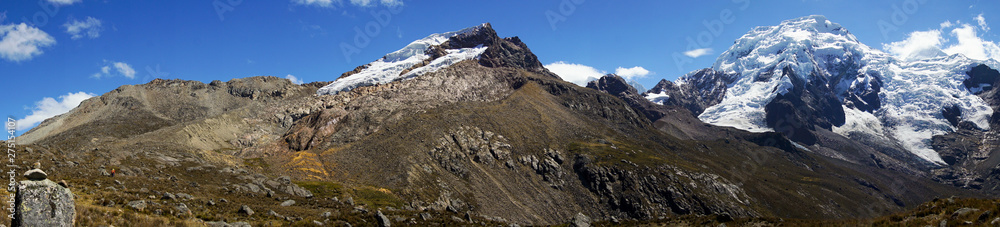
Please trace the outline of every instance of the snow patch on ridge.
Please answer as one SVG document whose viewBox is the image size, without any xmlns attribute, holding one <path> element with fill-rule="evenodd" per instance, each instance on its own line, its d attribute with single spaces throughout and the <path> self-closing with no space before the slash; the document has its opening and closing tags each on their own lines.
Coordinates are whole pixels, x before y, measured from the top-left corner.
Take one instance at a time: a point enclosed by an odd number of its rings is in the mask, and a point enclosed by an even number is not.
<svg viewBox="0 0 1000 227">
<path fill-rule="evenodd" d="M 846 115 L 845 124 L 839 127 L 835 126 L 831 130 L 838 134 L 846 136 L 853 132 L 859 132 L 880 137 L 886 137 L 885 128 L 881 121 L 874 114 L 856 109 L 843 106 Z"/>
<path fill-rule="evenodd" d="M 433 34 L 421 39 L 412 42 L 403 48 L 388 54 L 381 58 L 368 64 L 366 68 L 357 73 L 337 80 L 317 90 L 318 95 L 336 94 L 343 91 L 348 91 L 358 87 L 370 86 L 380 84 L 388 83 L 393 81 L 407 79 L 444 68 L 461 61 L 476 58 L 484 52 L 487 47 L 478 46 L 474 48 L 450 49 L 445 51 L 449 54 L 439 58 L 424 66 L 412 70 L 403 76 L 403 71 L 423 62 L 431 57 L 425 53 L 430 47 L 444 43 L 454 36 L 465 34 L 477 33 L 487 25 L 482 23 L 481 25 L 452 32 Z"/>
<path fill-rule="evenodd" d="M 476 58 L 486 51 L 487 47 L 480 45 L 478 47 L 472 48 L 450 49 L 446 50 L 447 55 L 435 59 L 425 66 L 412 70 L 396 79 L 407 79 L 427 73 L 434 72 L 438 70 L 462 61 Z"/>
<path fill-rule="evenodd" d="M 652 102 L 660 105 L 664 105 L 670 98 L 671 97 L 664 92 L 662 91 L 659 93 L 650 93 L 646 95 L 645 96 L 646 99 Z"/>
</svg>

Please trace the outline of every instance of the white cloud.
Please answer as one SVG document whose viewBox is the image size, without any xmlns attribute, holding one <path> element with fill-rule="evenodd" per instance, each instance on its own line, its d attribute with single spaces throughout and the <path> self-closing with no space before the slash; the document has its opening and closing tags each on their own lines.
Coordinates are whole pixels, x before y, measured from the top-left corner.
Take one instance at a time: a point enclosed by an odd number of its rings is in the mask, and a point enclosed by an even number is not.
<svg viewBox="0 0 1000 227">
<path fill-rule="evenodd" d="M 92 74 L 91 77 L 100 79 L 98 78 L 113 76 L 112 69 L 114 69 L 117 75 L 121 75 L 126 77 L 130 79 L 134 79 L 136 72 L 129 64 L 123 62 L 119 62 L 111 61 L 104 60 L 105 65 L 100 68 L 100 72 Z"/>
<path fill-rule="evenodd" d="M 29 26 L 24 23 L 16 24 L 0 25 L 0 57 L 10 61 L 18 62 L 31 59 L 43 53 L 42 48 L 56 44 L 55 39 L 43 31 L 35 27 Z"/>
<path fill-rule="evenodd" d="M 627 80 L 631 80 L 634 78 L 641 78 L 646 76 L 650 74 L 651 72 L 644 68 L 640 66 L 634 66 L 636 67 L 628 68 L 619 67 L 615 70 L 615 74 L 624 78 Z"/>
<path fill-rule="evenodd" d="M 990 29 L 985 20 L 982 13 L 973 18 L 977 21 L 977 23 L 984 32 L 989 32 Z"/>
<path fill-rule="evenodd" d="M 79 21 L 74 19 L 70 21 L 63 25 L 66 29 L 66 32 L 71 35 L 71 39 L 77 39 L 87 37 L 92 39 L 100 37 L 100 32 L 102 28 L 102 22 L 95 18 L 91 17 L 87 17 L 84 21 Z"/>
<path fill-rule="evenodd" d="M 935 53 L 941 53 L 940 47 L 945 40 L 941 35 L 941 30 L 930 30 L 928 31 L 917 31 L 909 34 L 906 40 L 891 43 L 883 45 L 883 49 L 900 59 L 905 60 L 913 60 L 930 58 L 938 56 Z"/>
<path fill-rule="evenodd" d="M 313 5 L 321 7 L 328 7 L 326 8 L 333 7 L 334 0 L 292 0 L 292 2 L 297 4 L 304 5 Z M 339 0 L 335 2 L 337 3 L 341 3 L 340 2 Z"/>
<path fill-rule="evenodd" d="M 57 6 L 62 5 L 69 5 L 83 1 L 81 0 L 46 0 L 50 3 Z"/>
<path fill-rule="evenodd" d="M 401 0 L 349 0 L 350 4 L 357 6 L 364 7 L 375 6 L 379 4 L 386 6 L 397 6 L 403 4 Z M 334 6 L 338 6 L 343 5 L 343 0 L 291 0 L 293 3 L 301 5 L 312 5 L 320 7 L 329 8 L 333 8 Z"/>
<path fill-rule="evenodd" d="M 293 83 L 299 85 L 305 83 L 300 79 L 290 74 L 284 77 L 289 80 Z"/>
<path fill-rule="evenodd" d="M 50 97 L 46 97 L 35 103 L 35 106 L 31 109 L 32 113 L 24 118 L 17 120 L 17 130 L 24 130 L 32 128 L 37 124 L 47 119 L 67 112 L 78 106 L 83 101 L 96 95 L 80 91 L 82 92 L 70 93 L 59 97 L 60 101 Z"/>
<path fill-rule="evenodd" d="M 970 58 L 980 60 L 993 59 L 1000 60 L 1000 47 L 994 42 L 984 40 L 978 36 L 977 32 L 974 27 L 968 24 L 965 24 L 951 31 L 951 35 L 957 38 L 958 43 L 943 49 L 946 54 L 962 54 Z"/>
<path fill-rule="evenodd" d="M 940 24 L 940 27 L 943 29 L 951 27 L 954 25 L 951 21 L 945 21 Z"/>
<path fill-rule="evenodd" d="M 686 50 L 683 54 L 689 57 L 693 58 L 697 58 L 706 55 L 710 54 L 714 51 L 713 50 L 712 48 L 700 48 L 702 49 L 698 49 L 687 51 Z"/>
<path fill-rule="evenodd" d="M 388 6 L 395 6 L 400 5 L 403 3 L 399 0 L 350 0 L 351 3 L 357 6 L 361 6 L 364 7 L 369 6 L 373 6 L 372 2 L 379 2 L 383 5 Z"/>
<path fill-rule="evenodd" d="M 605 75 L 606 75 L 606 72 L 598 70 L 592 67 L 584 65 L 563 62 L 563 60 L 543 66 L 559 76 L 564 80 L 581 86 L 586 86 L 587 82 L 596 80 Z"/>
<path fill-rule="evenodd" d="M 888 44 L 883 44 L 883 48 L 889 53 L 902 60 L 918 60 L 945 54 L 948 55 L 961 54 L 969 58 L 979 60 L 993 59 L 1000 60 L 1000 47 L 996 42 L 985 40 L 980 36 L 979 32 L 986 33 L 989 29 L 981 13 L 973 19 L 977 20 L 978 27 L 968 23 L 963 23 L 960 21 L 953 22 L 947 21 L 941 24 L 941 29 L 935 29 L 924 31 L 917 31 L 910 33 L 906 40 L 895 42 Z M 943 32 L 943 29 L 954 28 L 948 33 Z M 950 40 L 945 38 L 945 34 L 955 39 Z"/>
<path fill-rule="evenodd" d="M 136 73 L 134 69 L 129 65 L 125 63 L 121 62 L 114 62 L 114 66 L 119 73 L 131 79 L 134 79 L 135 73 Z"/>
</svg>

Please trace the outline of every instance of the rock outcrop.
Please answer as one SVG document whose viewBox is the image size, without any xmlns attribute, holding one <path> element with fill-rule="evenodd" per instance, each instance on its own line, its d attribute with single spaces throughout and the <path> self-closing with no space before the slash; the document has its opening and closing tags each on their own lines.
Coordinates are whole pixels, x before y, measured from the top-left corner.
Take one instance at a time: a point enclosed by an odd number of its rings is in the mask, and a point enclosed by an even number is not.
<svg viewBox="0 0 1000 227">
<path fill-rule="evenodd" d="M 580 155 L 575 158 L 574 168 L 578 176 L 586 187 L 597 195 L 612 208 L 632 218 L 643 219 L 652 218 L 662 214 L 728 214 L 740 217 L 759 216 L 755 212 L 746 208 L 751 204 L 752 200 L 741 187 L 718 175 L 689 171 L 679 168 L 665 165 L 657 167 L 650 173 L 650 168 L 632 168 L 616 166 L 597 166 L 591 156 Z M 623 159 L 624 164 L 638 166 Z"/>
<path fill-rule="evenodd" d="M 74 226 L 75 214 L 74 195 L 69 189 L 58 184 L 50 180 L 46 179 L 47 175 L 41 170 L 36 168 L 28 171 L 24 174 L 29 180 L 19 182 L 16 193 L 15 204 L 15 213 L 12 222 L 12 226 Z"/>
<path fill-rule="evenodd" d="M 614 74 L 610 74 L 604 76 L 597 80 L 589 82 L 586 87 L 601 91 L 615 96 L 620 98 L 645 116 L 645 117 L 651 121 L 655 121 L 666 115 L 665 107 L 662 105 L 657 105 L 645 99 L 636 89 L 629 85 L 627 81 L 623 78 Z"/>
<path fill-rule="evenodd" d="M 488 131 L 483 130 L 477 127 L 469 127 L 463 126 L 453 130 L 442 137 L 438 138 L 437 146 L 429 153 L 431 157 L 437 160 L 439 165 L 457 175 L 461 177 L 466 177 L 469 171 L 467 160 L 470 159 L 475 162 L 493 166 L 499 166 L 504 165 L 508 168 L 513 168 L 513 163 L 510 157 L 510 151 L 511 147 L 504 136 Z"/>
<path fill-rule="evenodd" d="M 649 90 L 641 95 L 660 94 L 670 97 L 664 100 L 660 104 L 672 106 L 678 106 L 683 107 L 689 110 L 695 115 L 699 115 L 707 108 L 717 104 L 722 101 L 727 89 L 726 85 L 733 82 L 733 76 L 728 74 L 710 69 L 704 69 L 693 72 L 689 77 L 682 78 L 681 83 L 676 83 L 666 80 L 662 80 Z"/>
</svg>

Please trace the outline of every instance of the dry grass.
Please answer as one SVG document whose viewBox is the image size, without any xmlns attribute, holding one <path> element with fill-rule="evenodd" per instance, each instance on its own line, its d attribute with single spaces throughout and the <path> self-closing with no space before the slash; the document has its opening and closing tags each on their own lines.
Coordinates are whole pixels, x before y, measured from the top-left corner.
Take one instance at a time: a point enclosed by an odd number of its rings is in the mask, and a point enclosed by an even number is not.
<svg viewBox="0 0 1000 227">
<path fill-rule="evenodd" d="M 194 219 L 185 219 L 169 218 L 162 216 L 154 216 L 134 212 L 121 208 L 105 207 L 82 203 L 78 201 L 76 205 L 77 215 L 75 221 L 77 226 L 180 226 L 204 226 L 204 222 Z"/>
</svg>

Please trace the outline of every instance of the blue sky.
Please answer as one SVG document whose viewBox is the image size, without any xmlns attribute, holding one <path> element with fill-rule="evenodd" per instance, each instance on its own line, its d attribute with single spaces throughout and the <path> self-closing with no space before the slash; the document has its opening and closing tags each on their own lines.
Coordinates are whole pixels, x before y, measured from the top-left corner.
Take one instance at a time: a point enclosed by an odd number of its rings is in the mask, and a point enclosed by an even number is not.
<svg viewBox="0 0 1000 227">
<path fill-rule="evenodd" d="M 952 30 L 969 24 L 979 42 L 995 45 L 999 38 L 987 26 L 998 24 L 999 1 L 896 0 L 878 1 L 838 1 L 816 0 L 794 1 L 733 0 L 723 1 L 604 1 L 588 0 L 530 1 L 443 1 L 369 0 L 290 0 L 256 1 L 230 0 L 182 1 L 64 0 L 1 0 L 0 5 L 0 77 L 4 82 L 0 113 L 24 120 L 21 129 L 25 129 L 45 118 L 67 111 L 88 97 L 102 94 L 123 85 L 144 83 L 156 78 L 196 80 L 205 82 L 261 75 L 292 77 L 305 82 L 333 80 L 343 73 L 430 34 L 453 31 L 489 21 L 501 36 L 519 36 L 545 64 L 582 73 L 619 73 L 627 75 L 648 88 L 661 79 L 673 80 L 687 72 L 711 66 L 717 55 L 729 48 L 733 41 L 756 26 L 776 25 L 783 20 L 818 14 L 844 26 L 865 44 L 880 49 L 905 52 L 904 44 L 950 46 L 962 39 Z M 929 35 L 940 43 L 917 42 Z"/>
</svg>

